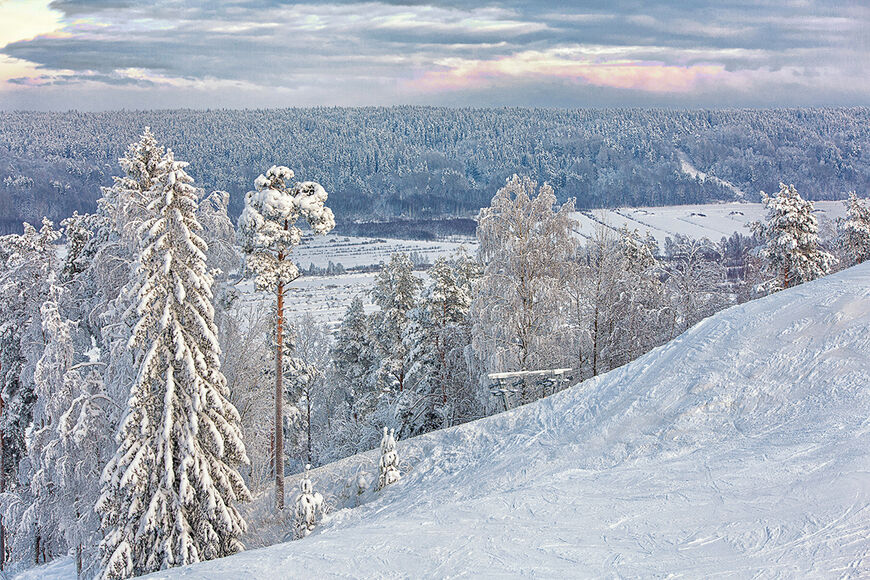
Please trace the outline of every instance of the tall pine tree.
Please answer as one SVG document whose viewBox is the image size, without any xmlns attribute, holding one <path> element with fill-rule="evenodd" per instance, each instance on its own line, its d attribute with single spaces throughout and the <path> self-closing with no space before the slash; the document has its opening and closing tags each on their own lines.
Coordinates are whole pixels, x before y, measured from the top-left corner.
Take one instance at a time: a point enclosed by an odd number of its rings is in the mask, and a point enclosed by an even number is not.
<svg viewBox="0 0 870 580">
<path fill-rule="evenodd" d="M 255 181 L 255 189 L 246 194 L 245 207 L 239 219 L 240 235 L 248 266 L 256 275 L 257 289 L 276 292 L 276 361 L 274 466 L 276 482 L 276 509 L 282 510 L 284 506 L 283 405 L 284 295 L 285 287 L 300 276 L 297 266 L 289 258 L 293 248 L 301 242 L 302 232 L 296 224 L 300 217 L 304 217 L 315 233 L 324 234 L 335 228 L 334 214 L 325 204 L 328 195 L 320 184 L 313 182 L 291 182 L 295 173 L 285 166 L 272 166 L 265 175 L 260 175 Z"/>
</svg>

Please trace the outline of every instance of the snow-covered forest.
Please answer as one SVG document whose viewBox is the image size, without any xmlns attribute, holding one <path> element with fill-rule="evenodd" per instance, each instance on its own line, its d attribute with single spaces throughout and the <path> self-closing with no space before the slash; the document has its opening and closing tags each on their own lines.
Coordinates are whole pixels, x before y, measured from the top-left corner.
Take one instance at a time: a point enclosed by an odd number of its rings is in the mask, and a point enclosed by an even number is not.
<svg viewBox="0 0 870 580">
<path fill-rule="evenodd" d="M 344 179 L 313 168 L 315 157 L 288 169 L 279 149 L 255 168 L 224 158 L 225 166 L 189 164 L 184 146 L 166 148 L 162 131 L 146 129 L 121 154 L 111 185 L 99 189 L 95 210 L 23 227 L 23 232 L 0 237 L 0 465 L 0 554 L 5 565 L 18 569 L 70 555 L 80 577 L 124 578 L 225 556 L 283 538 L 262 531 L 285 527 L 286 539 L 309 537 L 327 508 L 351 507 L 399 485 L 405 468 L 399 441 L 516 408 L 627 364 L 723 309 L 806 283 L 870 258 L 870 212 L 867 201 L 853 194 L 843 203 L 847 214 L 824 233 L 800 186 L 777 182 L 760 196 L 767 212 L 748 236 L 737 234 L 720 240 L 668 237 L 663 244 L 626 227 L 597 226 L 591 236 L 577 236 L 575 188 L 561 164 L 570 154 L 547 166 L 545 149 L 530 158 L 529 176 L 495 168 L 503 158 L 490 158 L 480 182 L 466 173 L 490 149 L 482 147 L 455 172 L 460 182 L 480 184 L 479 196 L 498 180 L 497 191 L 477 207 L 476 254 L 460 251 L 426 266 L 399 251 L 381 266 L 366 297 L 356 297 L 335 330 L 312 317 L 295 316 L 288 289 L 301 275 L 293 253 L 308 237 L 332 231 L 343 210 L 352 216 L 374 192 L 361 179 L 356 203 L 332 194 Z M 308 470 L 379 448 L 378 472 L 358 475 L 342 502 L 328 504 Z M 627 111 L 606 118 L 614 127 L 685 128 L 686 124 L 752 118 L 756 113 L 668 113 Z M 440 111 L 459 118 L 457 132 L 432 135 L 433 142 L 455 154 L 467 128 L 490 123 L 493 136 L 518 113 L 507 111 Z M 286 119 L 315 135 L 337 137 L 314 121 L 333 116 L 364 125 L 367 118 L 390 119 L 395 110 L 288 111 Z M 387 196 L 378 212 L 402 211 L 411 206 L 451 212 L 475 206 L 457 190 L 443 192 L 446 206 L 426 206 L 416 194 Z M 128 113 L 113 118 L 72 113 L 54 116 L 53 139 L 80 123 L 133 123 L 156 113 Z M 814 169 L 809 194 L 827 196 L 864 175 L 841 158 L 827 185 Z M 201 171 L 228 181 L 246 169 L 242 212 L 232 219 L 232 196 L 193 179 Z M 802 125 L 821 131 L 828 116 L 837 116 L 842 130 L 866 110 L 810 110 Z M 212 119 L 215 136 L 229 115 L 183 111 L 160 117 L 164 126 Z M 662 140 L 614 132 L 641 146 L 620 155 L 662 155 Z M 409 131 L 425 143 L 428 130 L 416 127 L 422 111 L 408 108 L 394 132 Z M 716 165 L 712 143 L 683 145 L 705 170 Z M 699 195 L 714 185 L 666 169 L 671 160 L 657 167 Z M 374 157 L 357 163 L 386 163 L 400 177 L 408 159 L 367 149 Z M 268 299 L 252 302 L 240 299 L 241 280 L 252 280 Z M 512 126 L 502 137 L 510 144 L 491 152 L 519 152 L 522 130 Z M 774 126 L 805 114 L 799 111 L 758 113 Z M 571 112 L 541 112 L 541 124 L 563 127 Z M 637 201 L 676 201 L 640 188 Z M 419 173 L 436 180 L 440 170 L 419 160 Z M 21 144 L 6 146 L 11 155 L 33 155 L 35 150 Z M 317 155 L 341 155 L 354 148 L 322 146 Z M 284 476 L 302 473 L 298 489 L 284 489 Z M 191 146 L 196 155 L 218 155 L 219 146 Z M 751 192 L 768 183 L 744 177 L 740 186 Z M 7 114 L 11 136 L 27 115 Z M 234 124 L 259 115 L 283 115 L 279 112 L 241 112 Z M 71 160 L 80 158 L 72 141 L 65 144 Z M 601 114 L 589 114 L 585 121 L 590 132 Z M 416 191 L 391 183 L 384 191 Z M 112 145 L 102 143 L 102 155 L 112 156 Z M 598 180 L 608 164 L 597 164 Z"/>
<path fill-rule="evenodd" d="M 166 145 L 185 154 L 192 175 L 202 188 L 230 192 L 229 214 L 238 217 L 252 179 L 277 160 L 325 187 L 338 220 L 408 217 L 474 216 L 511 174 L 518 173 L 552 185 L 560 202 L 574 197 L 579 208 L 698 203 L 735 198 L 735 191 L 749 192 L 753 202 L 758 190 L 773 191 L 785 178 L 807 199 L 843 199 L 850 191 L 865 192 L 870 181 L 870 108 L 677 111 L 634 109 L 592 110 L 521 109 L 458 109 L 419 107 L 333 108 L 266 110 L 62 112 L 0 112 L 0 233 L 21 232 L 21 223 L 48 217 L 57 223 L 74 212 L 94 212 L 100 186 L 110 186 L 119 157 L 144 126 L 151 126 Z"/>
</svg>

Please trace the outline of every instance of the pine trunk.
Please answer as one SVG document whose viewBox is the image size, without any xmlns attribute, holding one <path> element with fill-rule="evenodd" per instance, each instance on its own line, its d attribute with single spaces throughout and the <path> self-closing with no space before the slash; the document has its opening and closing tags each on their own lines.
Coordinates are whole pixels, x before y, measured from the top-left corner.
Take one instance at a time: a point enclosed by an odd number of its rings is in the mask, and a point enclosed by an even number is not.
<svg viewBox="0 0 870 580">
<path fill-rule="evenodd" d="M 276 368 L 275 415 L 274 459 L 276 488 L 276 510 L 284 510 L 284 473 L 283 450 L 283 365 L 282 357 L 283 353 L 283 301 L 284 287 L 283 282 L 279 282 L 277 293 L 277 335 Z M 283 258 L 279 254 L 279 259 Z"/>
</svg>

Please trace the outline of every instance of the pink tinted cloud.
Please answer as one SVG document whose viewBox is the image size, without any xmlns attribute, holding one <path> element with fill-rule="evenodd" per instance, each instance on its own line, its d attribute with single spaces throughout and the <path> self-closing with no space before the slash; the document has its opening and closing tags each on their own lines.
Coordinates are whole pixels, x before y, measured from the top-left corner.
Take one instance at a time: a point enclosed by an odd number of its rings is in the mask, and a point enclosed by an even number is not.
<svg viewBox="0 0 870 580">
<path fill-rule="evenodd" d="M 446 59 L 438 62 L 440 69 L 427 71 L 407 84 L 409 89 L 419 91 L 449 91 L 482 88 L 503 80 L 565 79 L 603 87 L 637 90 L 656 93 L 683 93 L 692 91 L 702 82 L 727 75 L 724 65 L 716 64 L 671 65 L 660 62 L 629 59 L 590 58 L 586 56 L 575 58 L 564 53 L 531 51 L 490 60 Z"/>
</svg>

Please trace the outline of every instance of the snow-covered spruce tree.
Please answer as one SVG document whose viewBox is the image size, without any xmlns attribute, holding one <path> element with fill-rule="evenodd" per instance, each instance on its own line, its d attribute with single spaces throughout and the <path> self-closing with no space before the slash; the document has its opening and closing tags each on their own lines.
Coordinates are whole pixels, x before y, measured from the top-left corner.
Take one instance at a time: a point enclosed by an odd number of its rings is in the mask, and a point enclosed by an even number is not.
<svg viewBox="0 0 870 580">
<path fill-rule="evenodd" d="M 388 431 L 386 425 L 383 429 L 383 435 L 380 446 L 381 450 L 381 456 L 379 462 L 379 469 L 380 471 L 378 485 L 379 490 L 400 480 L 400 473 L 398 467 L 398 458 L 396 450 L 396 442 L 393 430 Z"/>
<path fill-rule="evenodd" d="M 847 215 L 839 221 L 840 236 L 839 241 L 841 247 L 847 255 L 852 265 L 857 264 L 870 259 L 870 207 L 863 201 L 858 198 L 855 193 L 851 191 L 849 199 L 844 203 L 847 210 Z"/>
<path fill-rule="evenodd" d="M 316 234 L 325 234 L 335 227 L 333 212 L 325 204 L 328 193 L 316 182 L 302 182 L 290 183 L 294 176 L 293 170 L 282 166 L 274 166 L 255 180 L 255 189 L 246 194 L 245 207 L 239 219 L 239 230 L 249 269 L 256 275 L 257 289 L 276 292 L 276 331 L 275 446 L 276 508 L 281 511 L 284 506 L 283 417 L 283 378 L 284 289 L 300 275 L 290 256 L 292 249 L 300 243 L 302 231 L 295 224 L 303 216 Z"/>
<path fill-rule="evenodd" d="M 338 427 L 331 437 L 333 449 L 341 457 L 376 447 L 380 429 L 369 426 L 372 415 L 377 406 L 378 396 L 375 381 L 377 358 L 369 326 L 369 317 L 365 314 L 363 302 L 360 296 L 355 296 L 348 308 L 336 335 L 331 352 L 331 365 L 335 380 L 338 398 L 332 408 L 331 419 Z"/>
<path fill-rule="evenodd" d="M 97 237 L 103 240 L 96 252 L 88 278 L 97 291 L 92 310 L 88 317 L 95 333 L 99 333 L 107 365 L 104 375 L 105 388 L 108 396 L 123 408 L 129 395 L 130 385 L 135 379 L 139 361 L 135 357 L 142 354 L 128 348 L 128 342 L 137 319 L 138 288 L 141 280 L 136 271 L 135 257 L 141 250 L 145 233 L 141 226 L 155 216 L 151 204 L 154 195 L 161 190 L 159 182 L 165 170 L 166 152 L 147 126 L 138 140 L 130 145 L 118 162 L 125 175 L 115 178 L 111 188 L 102 188 L 102 196 L 98 201 L 98 214 L 104 223 Z M 116 413 L 112 422 L 120 422 L 120 416 Z"/>
<path fill-rule="evenodd" d="M 294 539 L 300 539 L 305 537 L 311 533 L 314 529 L 323 506 L 323 496 L 318 492 L 314 492 L 312 483 L 310 477 L 310 464 L 305 466 L 305 471 L 300 483 L 300 492 L 295 501 Z"/>
<path fill-rule="evenodd" d="M 26 431 L 32 420 L 32 408 L 35 400 L 33 379 L 36 363 L 42 355 L 43 342 L 40 308 L 48 295 L 49 289 L 56 276 L 55 243 L 61 235 L 49 220 L 44 219 L 40 231 L 25 223 L 22 235 L 12 234 L 0 238 L 0 302 L 3 306 L 0 310 L 0 493 L 8 491 L 17 486 L 19 461 L 24 457 Z"/>
<path fill-rule="evenodd" d="M 101 202 L 106 217 L 112 221 L 113 228 L 129 251 L 134 252 L 138 250 L 140 241 L 139 228 L 149 217 L 148 207 L 153 189 L 161 175 L 161 165 L 165 160 L 165 149 L 157 141 L 149 127 L 145 128 L 139 140 L 129 145 L 124 154 L 118 161 L 125 174 L 121 177 L 114 177 L 114 184 L 109 188 L 103 188 L 103 198 Z"/>
<path fill-rule="evenodd" d="M 408 437 L 453 425 L 473 404 L 473 394 L 466 388 L 470 382 L 465 357 L 465 349 L 470 343 L 470 328 L 468 312 L 471 301 L 471 285 L 477 269 L 476 264 L 463 253 L 450 260 L 439 258 L 428 272 L 431 282 L 423 292 L 421 304 L 412 311 L 403 338 L 408 358 L 407 389 L 400 402 L 401 436 Z"/>
<path fill-rule="evenodd" d="M 159 166 L 160 178 L 154 186 L 149 209 L 154 215 L 141 226 L 148 233 L 139 256 L 138 320 L 129 344 L 145 352 L 117 438 L 119 448 L 102 473 L 103 492 L 96 506 L 106 535 L 101 544 L 103 578 L 123 578 L 232 554 L 243 548 L 239 538 L 247 527 L 235 504 L 249 499 L 249 493 L 236 467 L 248 461 L 241 438 L 239 414 L 228 400 L 225 379 L 221 372 L 211 292 L 212 280 L 206 265 L 206 245 L 199 236 L 201 225 L 196 221 L 197 193 L 184 169 L 187 163 L 177 162 L 169 151 Z"/>
<path fill-rule="evenodd" d="M 379 309 L 372 314 L 371 325 L 376 342 L 379 365 L 377 372 L 377 383 L 383 391 L 393 390 L 400 393 L 403 389 L 406 371 L 405 364 L 405 349 L 402 339 L 403 330 L 408 321 L 408 314 L 416 304 L 422 281 L 413 274 L 413 266 L 407 254 L 403 253 L 393 253 L 388 264 L 381 264 L 381 268 L 376 277 L 374 286 L 371 291 L 372 300 Z"/>
<path fill-rule="evenodd" d="M 558 354 L 556 329 L 560 324 L 563 299 L 561 278 L 572 251 L 571 231 L 575 222 L 569 217 L 575 208 L 572 200 L 554 209 L 556 198 L 553 189 L 547 183 L 539 187 L 530 178 L 514 176 L 494 195 L 490 207 L 481 209 L 478 219 L 479 260 L 484 264 L 482 276 L 475 286 L 475 296 L 471 306 L 471 314 L 473 321 L 473 347 L 489 372 L 531 370 L 561 363 L 552 359 Z M 527 403 L 531 394 L 523 392 L 519 398 Z"/>
<path fill-rule="evenodd" d="M 752 227 L 754 232 L 760 235 L 765 243 L 760 252 L 761 256 L 765 261 L 768 273 L 772 275 L 773 279 L 764 284 L 766 290 L 773 292 L 809 281 L 827 274 L 835 261 L 834 257 L 819 247 L 818 222 L 813 214 L 814 206 L 813 202 L 802 198 L 793 185 L 786 185 L 781 183 L 779 192 L 771 197 L 762 191 L 762 201 L 768 210 L 765 222 L 753 222 Z"/>
</svg>

